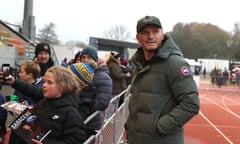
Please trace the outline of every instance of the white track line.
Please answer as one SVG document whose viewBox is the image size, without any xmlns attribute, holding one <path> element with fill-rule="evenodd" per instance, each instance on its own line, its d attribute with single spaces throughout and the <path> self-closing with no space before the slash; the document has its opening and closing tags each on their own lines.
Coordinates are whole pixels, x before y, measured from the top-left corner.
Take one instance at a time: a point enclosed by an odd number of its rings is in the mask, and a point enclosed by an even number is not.
<svg viewBox="0 0 240 144">
<path fill-rule="evenodd" d="M 226 105 L 224 101 L 225 97 L 222 97 L 222 101 L 221 99 L 222 103 L 229 113 L 231 113 L 231 114 L 239 119 L 240 119 L 240 115 L 239 115 L 234 112 Z"/>
<path fill-rule="evenodd" d="M 224 98 L 229 101 L 235 104 L 240 105 L 239 100 L 240 99 L 233 100 L 235 99 L 230 99 L 233 97 L 230 97 L 226 95 L 225 94 Z"/>
<path fill-rule="evenodd" d="M 224 102 L 224 97 L 226 96 L 222 96 L 221 102 L 223 105 L 222 107 L 221 105 L 217 103 L 205 96 L 200 97 L 203 98 L 204 98 L 213 103 L 217 106 L 224 110 L 225 111 L 231 114 L 239 119 L 240 119 L 240 115 L 237 114 L 230 110 L 232 109 L 229 108 L 228 107 Z"/>
<path fill-rule="evenodd" d="M 206 97 L 201 97 L 204 98 L 209 101 L 211 102 L 225 111 L 228 112 L 228 110 L 223 106 L 222 106 L 214 101 Z"/>
<path fill-rule="evenodd" d="M 212 127 L 226 140 L 229 144 L 233 144 L 233 142 L 220 130 L 216 127 L 217 126 L 213 124 L 201 111 L 200 109 L 199 113 Z"/>
</svg>

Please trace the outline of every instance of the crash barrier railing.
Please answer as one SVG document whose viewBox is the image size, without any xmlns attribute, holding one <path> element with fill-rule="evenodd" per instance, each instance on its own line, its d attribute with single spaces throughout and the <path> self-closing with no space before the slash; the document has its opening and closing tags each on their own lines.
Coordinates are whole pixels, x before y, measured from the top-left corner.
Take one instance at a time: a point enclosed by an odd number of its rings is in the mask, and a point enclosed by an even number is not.
<svg viewBox="0 0 240 144">
<path fill-rule="evenodd" d="M 100 113 L 102 112 L 99 111 L 95 111 L 95 112 L 90 115 L 91 116 L 88 116 L 84 122 L 84 124 L 86 124 L 90 121 L 96 116 Z"/>
<path fill-rule="evenodd" d="M 84 143 L 85 144 L 119 144 L 124 134 L 124 125 L 128 115 L 128 111 L 129 95 L 130 85 L 129 87 L 117 95 L 112 98 L 108 107 L 105 112 L 105 117 L 106 117 L 102 128 L 100 130 L 99 129 L 95 135 L 93 135 L 87 139 Z M 96 111 L 87 118 L 84 122 L 86 124 L 92 119 L 100 112 L 98 111 Z M 110 117 L 107 118 L 107 114 L 111 108 L 112 105 L 110 104 L 114 104 L 114 108 L 113 113 Z M 124 101 L 119 107 L 118 104 L 119 100 L 121 96 L 124 96 Z"/>
</svg>

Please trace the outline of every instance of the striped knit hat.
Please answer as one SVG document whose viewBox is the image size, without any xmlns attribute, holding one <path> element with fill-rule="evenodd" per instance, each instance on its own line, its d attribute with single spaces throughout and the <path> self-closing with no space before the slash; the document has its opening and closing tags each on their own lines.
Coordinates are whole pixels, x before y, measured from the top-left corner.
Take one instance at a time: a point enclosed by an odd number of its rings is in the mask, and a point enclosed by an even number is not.
<svg viewBox="0 0 240 144">
<path fill-rule="evenodd" d="M 72 72 L 80 84 L 81 84 L 82 88 L 86 88 L 87 87 L 89 83 L 91 83 L 92 80 L 94 75 L 94 69 L 95 69 L 97 64 L 95 63 L 97 62 L 92 61 L 88 63 L 75 63 L 70 65 L 69 68 L 70 72 Z"/>
</svg>

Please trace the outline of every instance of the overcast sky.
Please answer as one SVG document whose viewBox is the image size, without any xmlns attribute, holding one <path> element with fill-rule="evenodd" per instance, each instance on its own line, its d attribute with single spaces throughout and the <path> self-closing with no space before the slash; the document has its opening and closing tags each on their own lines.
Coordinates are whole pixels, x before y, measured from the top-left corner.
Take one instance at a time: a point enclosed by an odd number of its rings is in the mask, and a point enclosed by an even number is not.
<svg viewBox="0 0 240 144">
<path fill-rule="evenodd" d="M 34 0 L 33 13 L 35 17 L 36 32 L 43 28 L 45 24 L 52 22 L 56 24 L 56 32 L 60 40 L 64 42 L 71 40 L 78 40 L 86 42 L 89 36 L 99 37 L 103 36 L 103 32 L 110 29 L 113 26 L 118 25 L 122 25 L 126 26 L 132 37 L 135 37 L 136 31 L 136 23 L 138 19 L 146 15 L 154 15 L 160 18 L 165 32 L 171 31 L 174 25 L 179 22 L 188 23 L 193 22 L 206 23 L 210 23 L 218 26 L 226 31 L 232 31 L 235 22 L 240 22 L 240 9 L 237 0 L 222 0 L 218 1 L 214 0 Z M 0 19 L 7 22 L 21 25 L 23 17 L 24 0 L 0 0 Z"/>
</svg>

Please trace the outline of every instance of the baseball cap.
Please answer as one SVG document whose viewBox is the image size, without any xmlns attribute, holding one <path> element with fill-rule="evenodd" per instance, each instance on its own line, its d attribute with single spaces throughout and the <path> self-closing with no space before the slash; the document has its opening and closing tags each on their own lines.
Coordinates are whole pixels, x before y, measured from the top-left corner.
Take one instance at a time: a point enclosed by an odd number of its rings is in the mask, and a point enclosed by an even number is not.
<svg viewBox="0 0 240 144">
<path fill-rule="evenodd" d="M 144 27 L 147 25 L 156 25 L 160 27 L 161 29 L 162 27 L 160 20 L 156 17 L 154 16 L 146 16 L 144 17 L 139 20 L 138 19 L 137 26 L 137 33 L 141 31 L 143 28 Z"/>
</svg>

